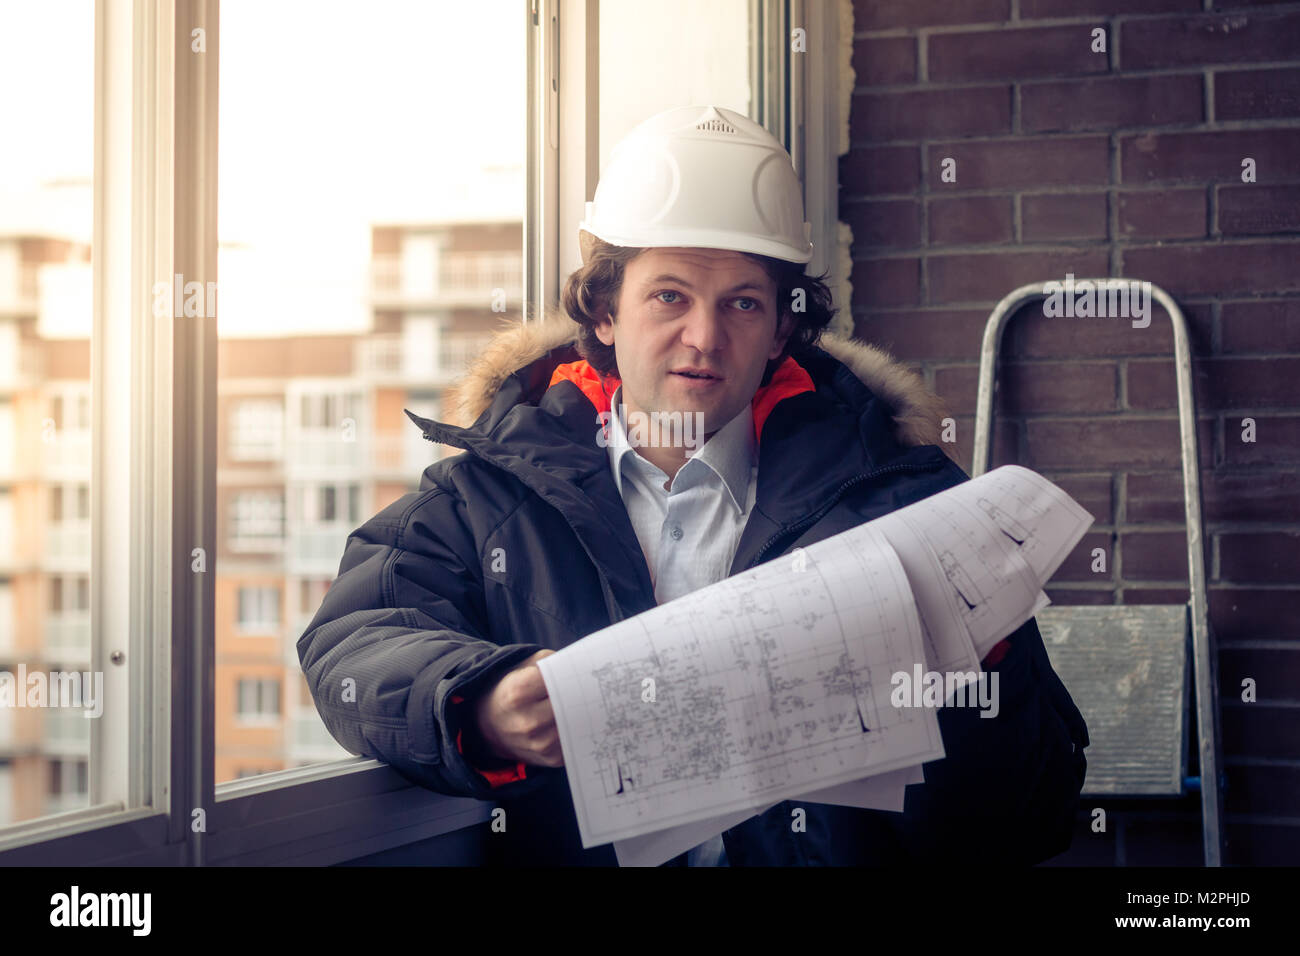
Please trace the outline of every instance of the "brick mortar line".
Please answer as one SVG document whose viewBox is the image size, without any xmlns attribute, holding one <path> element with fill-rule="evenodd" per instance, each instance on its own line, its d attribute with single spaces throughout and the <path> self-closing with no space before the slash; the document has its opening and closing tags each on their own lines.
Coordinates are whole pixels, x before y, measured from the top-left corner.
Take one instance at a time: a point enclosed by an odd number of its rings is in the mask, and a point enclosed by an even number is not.
<svg viewBox="0 0 1300 956">
<path fill-rule="evenodd" d="M 888 148 L 912 148 L 928 145 L 946 149 L 970 145 L 1024 144 L 1028 142 L 1050 142 L 1056 140 L 1087 140 L 1100 141 L 1111 136 L 1127 137 L 1130 141 L 1144 135 L 1214 135 L 1287 132 L 1300 129 L 1300 118 L 1283 120 L 1255 120 L 1229 121 L 1233 126 L 1223 123 L 1209 130 L 1199 121 L 1146 126 L 1106 127 L 1076 131 L 1054 130 L 1034 130 L 1021 133 L 1002 132 L 961 137 L 948 136 L 904 139 L 856 139 L 851 142 L 850 151 Z"/>
<path fill-rule="evenodd" d="M 926 144 L 945 147 L 953 145 L 990 143 L 1022 144 L 1027 140 L 1042 142 L 1074 140 L 1102 140 L 1111 136 L 1132 137 L 1151 135 L 1161 136 L 1194 134 L 1215 135 L 1236 132 L 1276 132 L 1300 129 L 1300 116 L 1219 121 L 1213 128 L 1207 128 L 1203 120 L 1172 123 L 1101 127 L 1081 130 L 1035 130 L 1018 135 L 1004 131 L 963 136 L 949 135 L 933 135 L 917 138 L 886 140 L 850 139 L 849 150 L 889 147 L 908 147 Z"/>
<path fill-rule="evenodd" d="M 1167 364 L 1171 363 L 1171 357 L 1157 354 L 1149 356 L 1133 355 L 1098 356 L 1094 355 L 1075 357 L 1071 355 L 1057 358 L 1038 356 L 1027 357 L 1009 356 L 1004 352 L 998 363 L 1000 369 L 1020 367 L 1071 365 L 1103 366 L 1110 367 L 1122 360 Z M 979 359 L 932 359 L 928 361 L 938 369 L 979 369 Z M 1300 358 L 1300 353 L 1294 357 Z"/>
<path fill-rule="evenodd" d="M 1246 639 L 1232 642 L 1231 648 L 1241 650 L 1267 650 L 1300 651 L 1300 641 L 1293 641 L 1262 639 Z"/>
<path fill-rule="evenodd" d="M 1274 304 L 1293 302 L 1300 303 L 1300 295 L 1291 295 L 1291 297 L 1279 299 L 1223 299 L 1204 297 L 1188 297 L 1182 300 L 1183 306 L 1213 306 L 1218 303 L 1227 306 L 1238 306 L 1249 303 Z M 901 315 L 929 312 L 953 312 L 948 306 L 895 306 L 886 308 L 859 308 L 855 311 L 876 313 L 897 312 Z M 1276 355 L 1294 355 L 1300 352 L 1225 352 L 1225 355 L 1233 355 L 1242 358 L 1272 358 Z M 1126 352 L 1122 355 L 1115 355 L 1111 358 L 1139 358 L 1146 355 L 1161 355 L 1156 352 Z M 979 307 L 968 307 L 965 311 L 976 312 L 980 311 L 989 312 Z M 1049 358 L 1040 355 L 1029 358 Z"/>
<path fill-rule="evenodd" d="M 1087 533 L 1105 533 L 1118 536 L 1135 536 L 1157 534 L 1177 535 L 1181 539 L 1185 537 L 1185 526 L 1184 522 L 1154 521 L 1131 521 L 1127 519 L 1123 522 L 1109 523 L 1095 523 Z M 1270 520 L 1261 519 L 1255 522 L 1238 521 L 1230 522 L 1202 522 L 1210 526 L 1205 529 L 1205 534 L 1218 535 L 1253 535 L 1274 533 L 1300 536 L 1300 527 L 1293 523 L 1280 527 Z M 1180 544 L 1179 554 L 1184 550 Z M 1231 525 L 1226 528 L 1219 525 Z"/>
<path fill-rule="evenodd" d="M 1065 355 L 1059 357 L 1036 355 L 1031 356 L 1009 355 L 1005 354 L 999 363 L 999 367 L 1072 364 L 1089 365 L 1110 365 L 1120 362 L 1127 362 L 1168 365 L 1172 362 L 1172 356 L 1161 353 L 1140 354 L 1092 355 L 1079 356 Z M 1289 353 L 1263 353 L 1219 355 L 1193 355 L 1193 364 L 1212 360 L 1243 361 L 1253 361 L 1300 358 L 1300 351 Z M 927 360 L 939 367 L 946 368 L 979 368 L 978 359 L 945 358 Z M 1224 409 L 1217 409 L 1219 413 L 1235 412 L 1240 406 Z M 1295 407 L 1300 408 L 1300 400 Z"/>
<path fill-rule="evenodd" d="M 1172 193 L 1179 190 L 1212 189 L 1217 186 L 1248 185 L 1253 183 L 1235 183 L 1231 181 L 1194 182 L 1189 179 L 1152 183 L 1115 183 L 1109 186 L 1102 182 L 1092 186 L 1028 186 L 1017 189 L 1013 187 L 984 187 L 980 189 L 956 189 L 949 195 L 916 191 L 912 193 L 854 193 L 841 197 L 840 207 L 869 203 L 896 202 L 907 199 L 919 199 L 928 196 L 938 199 L 983 199 L 1014 195 L 1049 196 L 1096 195 L 1115 190 L 1125 193 Z M 1266 183 L 1265 187 L 1300 187 L 1300 176 L 1286 181 Z M 1118 237 L 1124 242 L 1159 242 L 1155 239 Z M 1207 233 L 1202 237 L 1191 237 L 1186 240 L 1193 243 L 1198 239 L 1214 238 Z M 1269 235 L 1291 235 L 1300 240 L 1300 233 L 1269 233 Z"/>
<path fill-rule="evenodd" d="M 1176 408 L 1170 407 L 1167 416 L 1163 417 L 1151 414 L 1166 410 L 1137 408 L 1082 414 L 1078 412 L 1050 412 L 1035 414 L 1020 413 L 1004 416 L 1007 421 L 1036 422 L 1094 422 L 1098 421 L 1115 422 L 1143 421 L 1148 422 L 1178 422 Z M 1242 410 L 1231 409 L 1215 412 L 1198 412 L 1197 422 L 1210 423 L 1242 414 Z M 1257 417 L 1258 409 L 1246 409 L 1247 413 L 1254 411 L 1249 417 Z M 974 413 L 962 412 L 959 417 L 971 417 Z M 1300 406 L 1284 409 L 1300 411 Z M 1203 466 L 1203 470 L 1209 470 L 1210 466 Z M 1213 467 L 1221 467 L 1217 462 Z M 1231 466 L 1236 467 L 1255 467 L 1251 466 Z"/>
<path fill-rule="evenodd" d="M 853 40 L 884 38 L 911 35 L 923 31 L 934 35 L 957 33 L 985 33 L 1003 30 L 1012 22 L 1018 22 L 1018 30 L 1026 31 L 1043 28 L 1090 25 L 1096 26 L 1110 19 L 1120 25 L 1140 21 L 1206 20 L 1206 12 L 1177 11 L 1162 13 L 1127 13 L 1024 18 L 1018 21 L 1005 19 L 976 21 L 958 24 L 913 25 L 853 31 Z M 1300 12 L 1300 3 L 1293 2 L 1271 5 L 1264 13 L 1254 12 L 1256 18 L 1273 19 L 1280 15 Z M 1231 12 L 1208 11 L 1210 19 L 1252 15 L 1252 8 L 1239 8 Z"/>
<path fill-rule="evenodd" d="M 1214 94 L 1215 80 L 1215 69 L 1207 68 L 1203 73 L 1202 89 L 1203 99 L 1203 108 L 1206 125 L 1216 129 L 1219 125 L 1215 114 L 1215 98 Z"/>
<path fill-rule="evenodd" d="M 1294 181 L 1260 184 L 1248 184 L 1230 181 L 1172 184 L 1099 184 L 1080 186 L 1062 186 L 1058 188 L 1038 186 L 1020 188 L 992 187 L 977 189 L 962 189 L 954 196 L 925 192 L 924 197 L 940 200 L 968 198 L 1001 198 L 1015 195 L 1038 196 L 1079 195 L 1100 196 L 1114 192 L 1137 193 L 1157 193 L 1175 191 L 1195 192 L 1198 187 L 1211 189 L 1231 185 L 1243 187 L 1249 185 L 1257 187 L 1300 188 L 1300 174 Z M 840 203 L 841 208 L 886 201 L 900 201 L 921 198 L 921 193 L 869 194 L 858 193 L 844 197 Z M 1300 233 L 1291 233 L 1299 239 Z"/>
<path fill-rule="evenodd" d="M 921 237 L 925 247 L 930 247 L 928 214 L 930 191 L 930 178 L 927 174 L 928 167 L 932 159 L 928 145 L 922 145 L 919 149 L 920 173 L 919 186 L 922 211 L 922 232 Z M 918 296 L 923 303 L 928 303 L 930 299 L 928 264 L 922 259 L 918 265 Z M 850 261 L 852 262 L 852 254 L 850 250 Z"/>
<path fill-rule="evenodd" d="M 1206 237 L 1202 240 L 1167 241 L 1163 242 L 1148 239 L 1086 240 L 1092 244 L 1081 248 L 1067 250 L 1042 248 L 1033 241 L 1011 239 L 995 244 L 986 242 L 963 244 L 942 243 L 925 247 L 873 245 L 860 246 L 851 256 L 851 262 L 859 262 L 907 258 L 949 258 L 968 255 L 973 256 L 991 254 L 1075 253 L 1081 256 L 1106 251 L 1110 275 L 1087 277 L 1142 281 L 1140 277 L 1122 275 L 1123 265 L 1115 254 L 1123 250 L 1138 250 L 1164 248 L 1227 247 L 1276 243 L 1280 240 L 1300 243 L 1300 235 L 1282 234 L 1224 236 Z M 1238 243 L 1244 239 L 1262 240 L 1254 243 Z"/>
<path fill-rule="evenodd" d="M 1124 550 L 1122 540 L 1117 532 L 1111 535 L 1110 557 L 1111 561 L 1111 572 L 1117 589 L 1125 582 L 1123 558 Z M 1124 504 L 1126 496 L 1117 500 L 1115 504 L 1117 516 L 1123 514 Z"/>
<path fill-rule="evenodd" d="M 1128 472 L 1121 471 L 1114 474 L 1114 487 L 1112 491 L 1112 505 L 1115 525 L 1120 526 L 1128 523 L 1127 511 L 1128 499 Z"/>
<path fill-rule="evenodd" d="M 854 96 L 876 93 L 887 94 L 906 92 L 950 91 L 964 89 L 993 88 L 1010 84 L 1024 86 L 1074 85 L 1090 79 L 1119 81 L 1152 77 L 1204 76 L 1208 73 L 1251 73 L 1300 68 L 1300 58 L 1291 59 L 1209 64 L 1193 64 L 1163 67 L 1136 68 L 1120 71 L 1102 71 L 1063 75 L 1058 73 L 1024 77 L 992 77 L 964 80 L 919 80 L 906 83 L 882 83 L 857 85 L 849 92 Z"/>
<path fill-rule="evenodd" d="M 1232 765 L 1244 767 L 1271 768 L 1295 768 L 1300 769 L 1300 758 L 1281 758 L 1255 757 L 1244 755 L 1234 755 L 1225 758 L 1225 763 Z"/>
<path fill-rule="evenodd" d="M 962 246 L 944 246 L 870 247 L 881 252 L 852 256 L 851 262 L 859 262 L 928 257 L 933 258 L 946 258 L 987 254 L 1005 255 L 1010 251 L 1028 254 L 1076 254 L 1081 256 L 1106 250 L 1112 245 L 1127 251 L 1151 249 L 1240 248 L 1269 245 L 1300 245 L 1300 234 L 1258 234 L 1162 240 L 1090 240 L 1068 244 L 1060 241 L 1026 242 L 1012 244 L 974 243 Z M 1108 278 L 1144 281 L 1137 277 L 1120 275 L 1110 276 L 1080 276 L 1076 274 L 1076 281 L 1081 278 Z M 968 300 L 994 302 L 998 300 Z"/>
<path fill-rule="evenodd" d="M 1122 178 L 1122 152 L 1117 133 L 1111 133 L 1108 139 L 1110 186 L 1107 190 L 1107 223 L 1109 247 L 1108 263 L 1112 274 L 1117 276 L 1122 270 L 1122 253 L 1119 245 L 1120 237 L 1118 208 L 1119 204 L 1118 191 Z"/>
</svg>

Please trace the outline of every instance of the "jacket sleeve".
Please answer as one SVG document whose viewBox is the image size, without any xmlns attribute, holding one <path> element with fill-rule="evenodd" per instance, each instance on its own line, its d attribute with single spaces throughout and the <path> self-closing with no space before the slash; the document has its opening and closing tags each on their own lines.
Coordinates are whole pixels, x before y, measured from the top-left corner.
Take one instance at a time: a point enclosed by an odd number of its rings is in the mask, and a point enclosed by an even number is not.
<svg viewBox="0 0 1300 956">
<path fill-rule="evenodd" d="M 908 787 L 900 832 L 912 860 L 932 862 L 937 859 L 1028 865 L 1043 861 L 1070 848 L 1087 763 L 1083 752 L 1088 743 L 1086 724 L 1048 660 L 1036 622 L 1032 618 L 1003 641 L 1007 648 L 1000 658 L 992 652 L 983 664 L 986 672 L 998 674 L 998 711 L 996 717 L 982 717 L 979 708 L 943 707 L 938 712 L 946 757 L 924 766 L 925 784 Z"/>
<path fill-rule="evenodd" d="M 542 648 L 538 645 L 509 642 L 514 636 L 489 634 L 478 549 L 463 517 L 463 501 L 441 486 L 405 495 L 349 535 L 338 573 L 312 622 L 297 643 L 300 664 L 321 717 L 332 736 L 350 752 L 383 760 L 416 784 L 450 795 L 484 798 L 519 795 L 537 788 L 549 768 L 530 768 L 528 773 L 482 774 L 468 764 L 460 746 L 465 703 L 492 686 L 507 671 Z"/>
</svg>

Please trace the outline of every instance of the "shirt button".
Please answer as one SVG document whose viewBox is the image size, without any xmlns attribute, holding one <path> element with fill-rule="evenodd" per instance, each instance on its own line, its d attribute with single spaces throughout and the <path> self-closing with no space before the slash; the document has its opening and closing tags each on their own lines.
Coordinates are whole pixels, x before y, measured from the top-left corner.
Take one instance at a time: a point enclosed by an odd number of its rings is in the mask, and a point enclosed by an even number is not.
<svg viewBox="0 0 1300 956">
<path fill-rule="evenodd" d="M 674 526 L 671 531 L 671 535 L 675 540 L 679 540 L 682 536 L 683 532 L 680 526 Z"/>
</svg>

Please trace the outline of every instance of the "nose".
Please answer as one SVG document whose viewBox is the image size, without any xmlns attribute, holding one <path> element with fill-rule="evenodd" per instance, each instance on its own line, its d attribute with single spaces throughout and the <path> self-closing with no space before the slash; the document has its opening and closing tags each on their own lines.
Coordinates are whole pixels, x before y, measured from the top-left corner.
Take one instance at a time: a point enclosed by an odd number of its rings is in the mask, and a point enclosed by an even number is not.
<svg viewBox="0 0 1300 956">
<path fill-rule="evenodd" d="M 721 309 L 715 304 L 698 298 L 683 319 L 684 325 L 681 338 L 683 343 L 703 353 L 715 352 L 726 345 L 726 337 L 722 319 Z"/>
</svg>

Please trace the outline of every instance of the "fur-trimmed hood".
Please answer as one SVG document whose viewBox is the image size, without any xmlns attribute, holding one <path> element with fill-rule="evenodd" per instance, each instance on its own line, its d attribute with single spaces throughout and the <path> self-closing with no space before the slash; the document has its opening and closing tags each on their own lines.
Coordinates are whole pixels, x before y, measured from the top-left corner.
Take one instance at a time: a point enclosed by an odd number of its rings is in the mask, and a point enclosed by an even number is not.
<svg viewBox="0 0 1300 956">
<path fill-rule="evenodd" d="M 875 346 L 828 330 L 818 340 L 817 346 L 849 368 L 870 391 L 890 406 L 895 424 L 895 436 L 903 446 L 938 445 L 947 452 L 949 447 L 940 441 L 943 420 L 949 413 L 945 404 L 918 375 Z M 576 343 L 580 326 L 558 309 L 551 309 L 545 321 L 525 323 L 513 320 L 503 324 L 465 374 L 449 391 L 446 421 L 468 427 L 488 408 L 506 379 L 519 369 L 528 366 L 556 348 Z"/>
</svg>

